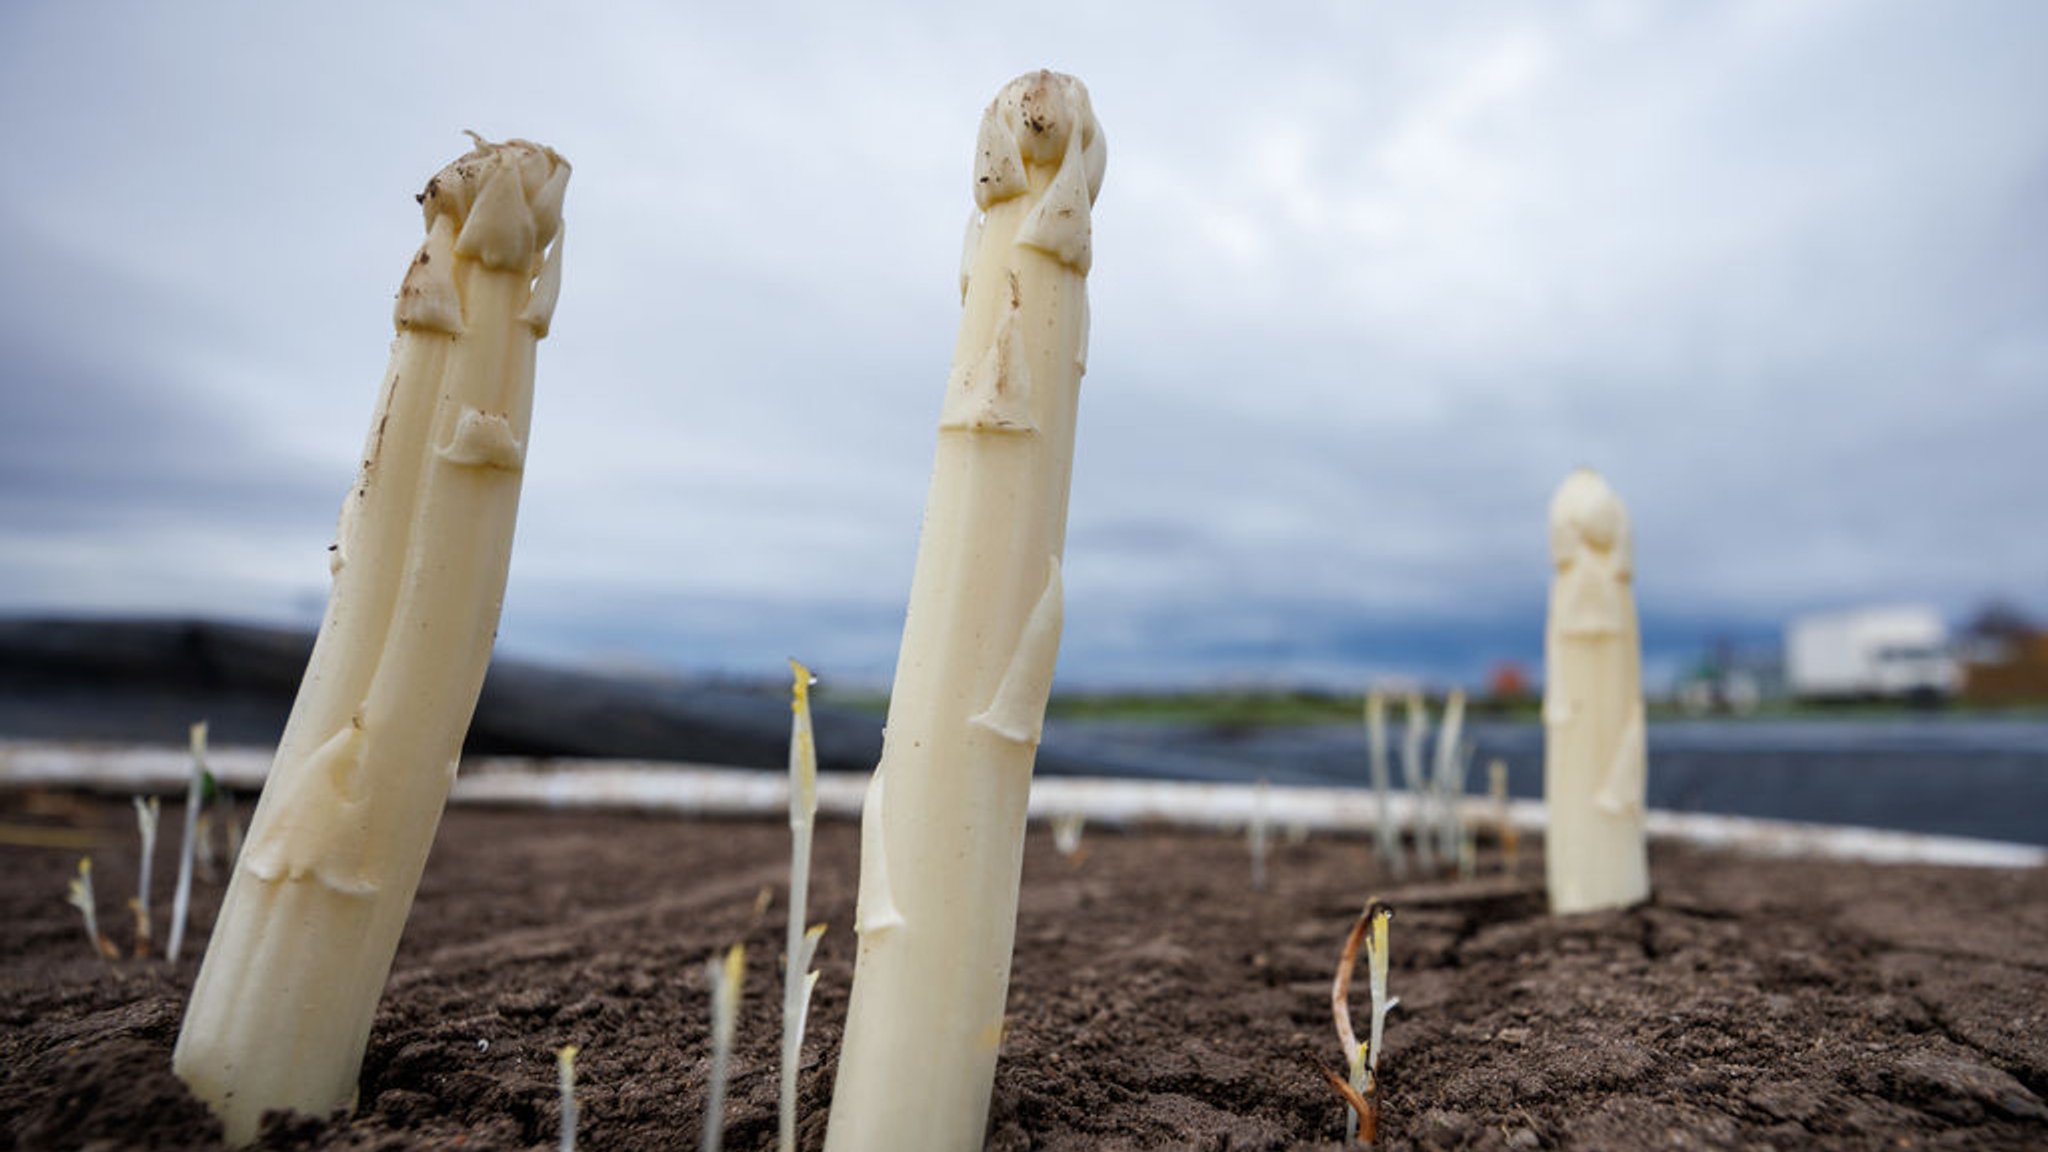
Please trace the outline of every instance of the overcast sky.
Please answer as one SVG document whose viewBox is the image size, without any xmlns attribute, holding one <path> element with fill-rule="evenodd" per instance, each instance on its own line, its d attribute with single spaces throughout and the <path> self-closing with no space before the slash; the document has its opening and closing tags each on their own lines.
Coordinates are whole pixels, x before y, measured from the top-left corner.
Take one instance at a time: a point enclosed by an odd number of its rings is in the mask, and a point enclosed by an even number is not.
<svg viewBox="0 0 2048 1152">
<path fill-rule="evenodd" d="M 1767 639 L 1796 611 L 1919 600 L 1959 617 L 1991 595 L 2048 612 L 2048 3 L 1979 3 L 1099 4 L 122 5 L 15 2 L 0 6 L 0 612 L 179 612 L 311 624 L 326 593 L 326 551 L 385 363 L 393 292 L 422 231 L 413 193 L 477 131 L 547 142 L 571 160 L 563 295 L 537 368 L 537 411 L 500 649 L 507 654 L 770 675 L 793 654 L 844 680 L 882 680 L 893 663 L 957 315 L 959 250 L 979 111 L 1011 76 L 1045 65 L 1083 78 L 1108 138 L 1109 169 L 1096 211 L 1093 338 L 1073 483 L 1063 684 L 1304 678 L 1345 685 L 1387 672 L 1476 679 L 1494 657 L 1539 657 L 1549 494 L 1575 464 L 1599 467 L 1632 508 L 1646 641 L 1665 668 L 1718 634 Z"/>
</svg>

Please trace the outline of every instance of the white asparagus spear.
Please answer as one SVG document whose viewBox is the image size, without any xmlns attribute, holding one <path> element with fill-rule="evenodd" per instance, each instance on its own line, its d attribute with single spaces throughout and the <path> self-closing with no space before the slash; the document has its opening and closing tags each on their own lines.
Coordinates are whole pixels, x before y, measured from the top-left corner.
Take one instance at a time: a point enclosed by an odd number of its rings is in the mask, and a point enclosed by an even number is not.
<svg viewBox="0 0 2048 1152">
<path fill-rule="evenodd" d="M 208 725 L 203 721 L 190 725 L 189 744 L 193 761 L 188 786 L 183 822 L 183 833 L 170 928 L 165 959 L 175 964 L 180 957 L 187 923 L 192 878 L 199 835 L 199 809 L 204 800 L 203 791 Z"/>
<path fill-rule="evenodd" d="M 421 197 L 428 235 L 399 288 L 395 317 L 398 333 L 357 481 L 346 497 L 330 562 L 335 581 L 326 617 L 207 950 L 174 1055 L 175 1071 L 222 1117 L 230 1144 L 247 1143 L 269 1108 L 323 1114 L 351 1106 L 372 1017 L 445 802 L 491 650 L 505 585 L 531 408 L 534 346 L 546 333 L 559 286 L 561 203 L 570 168 L 554 151 L 523 141 L 495 144 L 478 139 L 476 148 L 435 175 Z"/>
<path fill-rule="evenodd" d="M 1644 828 L 1646 757 L 1639 628 L 1632 588 L 1632 546 L 1626 510 L 1614 492 L 1594 471 L 1582 468 L 1572 473 L 1558 490 L 1550 509 L 1550 538 L 1555 571 L 1550 595 L 1543 713 L 1545 726 L 1546 872 L 1551 910 L 1559 914 L 1629 906 L 1647 898 L 1650 890 Z"/>
<path fill-rule="evenodd" d="M 1043 70 L 1007 84 L 983 114 L 974 169 L 976 205 L 964 260 L 964 313 L 942 411 L 936 458 L 881 757 L 864 804 L 856 969 L 826 1139 L 833 1151 L 979 1148 L 983 1141 L 1011 962 L 1029 785 L 1062 625 L 1060 578 L 1079 380 L 1085 366 L 1092 209 L 1104 170 L 1104 140 L 1081 82 Z"/>
</svg>

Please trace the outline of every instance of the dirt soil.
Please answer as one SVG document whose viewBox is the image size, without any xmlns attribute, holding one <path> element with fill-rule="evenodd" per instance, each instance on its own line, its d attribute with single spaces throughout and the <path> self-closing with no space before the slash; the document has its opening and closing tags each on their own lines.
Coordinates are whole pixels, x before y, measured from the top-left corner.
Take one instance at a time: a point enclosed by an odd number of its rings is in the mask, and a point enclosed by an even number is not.
<svg viewBox="0 0 2048 1152">
<path fill-rule="evenodd" d="M 993 1149 L 1336 1148 L 1343 1138 L 1343 1108 L 1318 1068 L 1339 1063 L 1328 986 L 1345 931 L 1370 894 L 1392 902 L 1393 1012 L 1381 1072 L 1382 1148 L 2048 1148 L 2048 873 L 1752 860 L 1665 845 L 1654 853 L 1655 900 L 1635 911 L 1551 919 L 1525 854 L 1523 876 L 1404 886 L 1377 873 L 1365 841 L 1329 838 L 1274 847 L 1267 892 L 1251 892 L 1245 841 L 1196 833 L 1087 831 L 1079 862 L 1058 856 L 1044 827 L 1031 829 L 1013 981 L 987 1145 Z M 738 939 L 750 952 L 725 1146 L 746 1151 L 774 1146 L 787 827 L 783 824 L 461 809 L 445 821 L 374 1029 L 354 1117 L 272 1117 L 258 1146 L 269 1149 L 555 1149 L 559 1116 L 554 1050 L 578 1044 L 582 1149 L 689 1148 L 698 1140 L 709 1060 L 705 960 Z M 63 794 L 0 792 L 0 1148 L 218 1148 L 217 1127 L 168 1070 L 197 947 L 180 964 L 96 959 L 64 894 L 81 848 L 23 844 L 56 836 L 91 842 L 103 927 L 126 945 L 137 849 L 128 806 Z M 829 822 L 819 832 L 812 915 L 828 922 L 804 1063 L 801 1147 L 821 1145 L 852 966 L 857 828 Z M 160 941 L 171 894 L 178 806 L 166 804 L 155 888 Z M 220 888 L 198 886 L 196 924 L 210 925 Z"/>
</svg>

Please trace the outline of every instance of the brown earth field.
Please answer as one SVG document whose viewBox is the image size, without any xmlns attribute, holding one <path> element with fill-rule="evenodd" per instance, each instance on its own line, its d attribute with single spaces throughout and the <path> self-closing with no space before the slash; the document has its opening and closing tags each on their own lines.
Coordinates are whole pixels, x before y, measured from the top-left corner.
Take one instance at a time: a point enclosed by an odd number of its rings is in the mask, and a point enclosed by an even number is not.
<svg viewBox="0 0 2048 1152">
<path fill-rule="evenodd" d="M 1274 846 L 1267 891 L 1252 892 L 1244 839 L 1186 832 L 1089 829 L 1077 861 L 1057 855 L 1043 826 L 1029 837 L 1007 1027 L 994 1092 L 987 1146 L 998 1149 L 1337 1148 L 1344 1110 L 1319 1069 L 1339 1062 L 1327 995 L 1345 931 L 1369 895 L 1392 903 L 1392 1012 L 1381 1072 L 1382 1148 L 2048 1148 L 2048 873 L 1752 859 L 1663 844 L 1652 853 L 1657 894 L 1640 909 L 1559 919 L 1546 914 L 1528 852 L 1516 878 L 1485 854 L 1480 881 L 1400 884 L 1377 872 L 1366 840 L 1330 837 Z M 775 1145 L 786 824 L 462 808 L 444 822 L 374 1027 L 354 1116 L 270 1118 L 257 1146 L 269 1149 L 555 1149 L 559 1126 L 555 1049 L 577 1044 L 582 1149 L 695 1147 L 709 1065 L 706 959 L 736 940 L 750 949 L 725 1146 L 746 1151 Z M 137 849 L 128 805 L 66 793 L 0 791 L 0 1148 L 218 1148 L 218 1129 L 170 1072 L 170 1053 L 198 959 L 100 961 L 63 896 L 83 846 L 91 845 L 103 927 L 127 946 Z M 812 915 L 829 923 L 802 1070 L 801 1147 L 821 1146 L 852 967 L 857 827 L 832 821 L 819 828 Z M 167 803 L 154 887 L 160 940 L 170 899 L 179 808 Z M 197 886 L 196 925 L 210 925 L 220 887 Z"/>
</svg>

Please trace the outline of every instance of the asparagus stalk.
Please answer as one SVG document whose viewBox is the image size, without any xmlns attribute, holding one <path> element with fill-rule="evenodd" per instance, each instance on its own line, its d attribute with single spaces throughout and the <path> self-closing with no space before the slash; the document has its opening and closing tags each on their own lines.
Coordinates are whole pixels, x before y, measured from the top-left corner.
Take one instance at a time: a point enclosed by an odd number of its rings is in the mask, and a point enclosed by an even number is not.
<svg viewBox="0 0 2048 1152">
<path fill-rule="evenodd" d="M 203 721 L 191 725 L 189 731 L 190 748 L 193 761 L 183 818 L 183 833 L 165 959 L 174 965 L 180 957 L 189 909 L 190 894 L 199 836 L 199 819 L 206 775 L 205 760 L 208 725 Z"/>
<path fill-rule="evenodd" d="M 1442 721 L 1436 738 L 1433 788 L 1437 802 L 1438 842 L 1441 851 L 1455 860 L 1463 832 L 1460 806 L 1464 790 L 1462 732 L 1466 700 L 1462 688 L 1453 688 L 1447 695 Z"/>
<path fill-rule="evenodd" d="M 745 949 L 743 944 L 735 943 L 722 958 L 714 957 L 707 961 L 707 974 L 711 988 L 712 1050 L 700 1147 L 704 1152 L 718 1152 L 722 1146 L 725 1100 L 729 1083 L 731 1057 L 744 987 Z"/>
<path fill-rule="evenodd" d="M 1627 512 L 1616 494 L 1594 471 L 1582 468 L 1569 475 L 1555 495 L 1550 510 L 1550 535 L 1554 569 L 1549 608 L 1543 712 L 1545 726 L 1546 876 L 1551 910 L 1557 914 L 1630 906 L 1649 897 L 1649 882 L 1643 811 L 1646 785 L 1646 740 L 1640 666 L 1640 637 L 1632 586 L 1632 547 Z"/>
<path fill-rule="evenodd" d="M 210 801 L 203 800 L 194 825 L 195 848 L 193 852 L 196 878 L 200 881 L 211 884 L 217 880 L 217 864 L 215 856 L 215 805 Z M 199 788 L 203 796 L 213 791 L 213 786 L 202 778 Z"/>
<path fill-rule="evenodd" d="M 575 1059 L 579 1051 L 577 1045 L 569 1044 L 557 1050 L 558 1091 L 560 1103 L 560 1123 L 558 1137 L 558 1152 L 576 1152 L 579 1109 L 575 1093 Z"/>
<path fill-rule="evenodd" d="M 819 975 L 810 968 L 824 925 L 806 928 L 808 879 L 816 811 L 817 758 L 808 695 L 813 676 L 803 664 L 790 660 L 793 676 L 790 763 L 791 786 L 789 819 L 792 835 L 792 854 L 785 964 L 782 1060 L 780 1082 L 778 1147 L 781 1152 L 794 1152 L 796 1140 L 796 1102 L 801 1049 L 810 999 Z"/>
<path fill-rule="evenodd" d="M 1086 823 L 1086 812 L 1075 810 L 1051 817 L 1050 824 L 1056 852 L 1077 866 L 1083 858 L 1082 849 L 1083 835 Z"/>
<path fill-rule="evenodd" d="M 345 499 L 330 565 L 335 585 L 311 661 L 231 879 L 174 1054 L 176 1072 L 220 1115 L 230 1144 L 250 1141 L 265 1110 L 287 1108 L 318 1115 L 351 1106 L 371 1020 L 450 787 L 492 646 L 505 584 L 531 408 L 534 345 L 546 333 L 559 286 L 561 202 L 570 167 L 552 150 L 520 140 L 498 145 L 478 139 L 474 149 L 435 175 L 420 198 L 428 236 L 406 272 L 395 307 L 396 338 L 357 481 Z"/>
<path fill-rule="evenodd" d="M 1458 837 L 1457 844 L 1457 875 L 1462 880 L 1469 880 L 1477 875 L 1477 830 L 1475 826 L 1461 819 L 1457 824 Z"/>
<path fill-rule="evenodd" d="M 1092 207 L 1104 172 L 1105 145 L 1082 83 L 1043 70 L 1014 80 L 989 104 L 980 127 L 963 283 L 964 314 L 942 411 L 936 458 L 881 757 L 864 804 L 856 969 L 826 1141 L 833 1151 L 973 1148 L 983 1142 L 1011 961 L 1029 784 L 1063 621 L 1060 577 L 1079 380 L 1085 366 Z"/>
<path fill-rule="evenodd" d="M 1366 1065 L 1361 1094 L 1373 1107 L 1370 1112 L 1359 1116 L 1360 1127 L 1355 1134 L 1368 1144 L 1377 1137 L 1377 1078 L 1384 1047 L 1384 1027 L 1387 1014 L 1399 1004 L 1399 999 L 1387 996 L 1387 981 L 1389 968 L 1388 925 L 1393 911 L 1382 903 L 1367 908 L 1371 931 L 1367 946 L 1370 1007 L 1371 1011 Z"/>
<path fill-rule="evenodd" d="M 1411 689 L 1406 696 L 1402 764 L 1405 783 L 1413 801 L 1413 825 L 1416 851 L 1422 871 L 1426 874 L 1436 871 L 1435 824 L 1430 817 L 1432 790 L 1428 771 L 1423 762 L 1423 752 L 1428 735 L 1429 723 L 1426 703 L 1418 690 Z"/>
<path fill-rule="evenodd" d="M 91 857 L 80 857 L 75 878 L 69 881 L 67 888 L 67 902 L 80 911 L 92 947 L 104 959 L 111 961 L 119 958 L 118 948 L 99 929 L 92 879 Z"/>
<path fill-rule="evenodd" d="M 1376 799 L 1376 848 L 1384 867 L 1391 876 L 1400 877 L 1405 873 L 1405 860 L 1392 808 L 1385 713 L 1385 696 L 1380 689 L 1369 691 L 1366 702 L 1366 715 L 1371 783 Z"/>
<path fill-rule="evenodd" d="M 136 922 L 133 956 L 139 959 L 148 957 L 153 937 L 153 920 L 151 900 L 154 852 L 160 823 L 161 801 L 157 796 L 144 797 L 136 796 L 132 800 L 137 819 L 141 853 L 140 857 L 137 896 L 129 903 Z"/>
<path fill-rule="evenodd" d="M 1347 1119 L 1347 1140 L 1372 1145 L 1377 1135 L 1377 1073 L 1383 1044 L 1385 1016 L 1400 1000 L 1387 997 L 1388 948 L 1387 938 L 1392 909 L 1375 898 L 1359 916 L 1347 938 L 1332 987 L 1331 1000 L 1333 1018 L 1347 1065 L 1347 1076 L 1339 1077 L 1325 1070 L 1332 1084 L 1351 1106 Z M 1371 1015 L 1368 1041 L 1361 1043 L 1356 1038 L 1349 1005 L 1350 987 L 1361 945 L 1367 953 Z"/>
<path fill-rule="evenodd" d="M 243 841 L 243 826 L 237 812 L 233 793 L 209 775 L 208 787 L 214 796 L 209 815 L 216 824 L 220 825 L 223 833 L 224 855 L 227 865 L 231 870 L 239 856 Z"/>
<path fill-rule="evenodd" d="M 1493 820 L 1502 855 L 1502 870 L 1511 875 L 1517 870 L 1518 834 L 1510 818 L 1507 765 L 1504 760 L 1496 758 L 1489 763 L 1489 789 L 1492 800 Z"/>
</svg>

